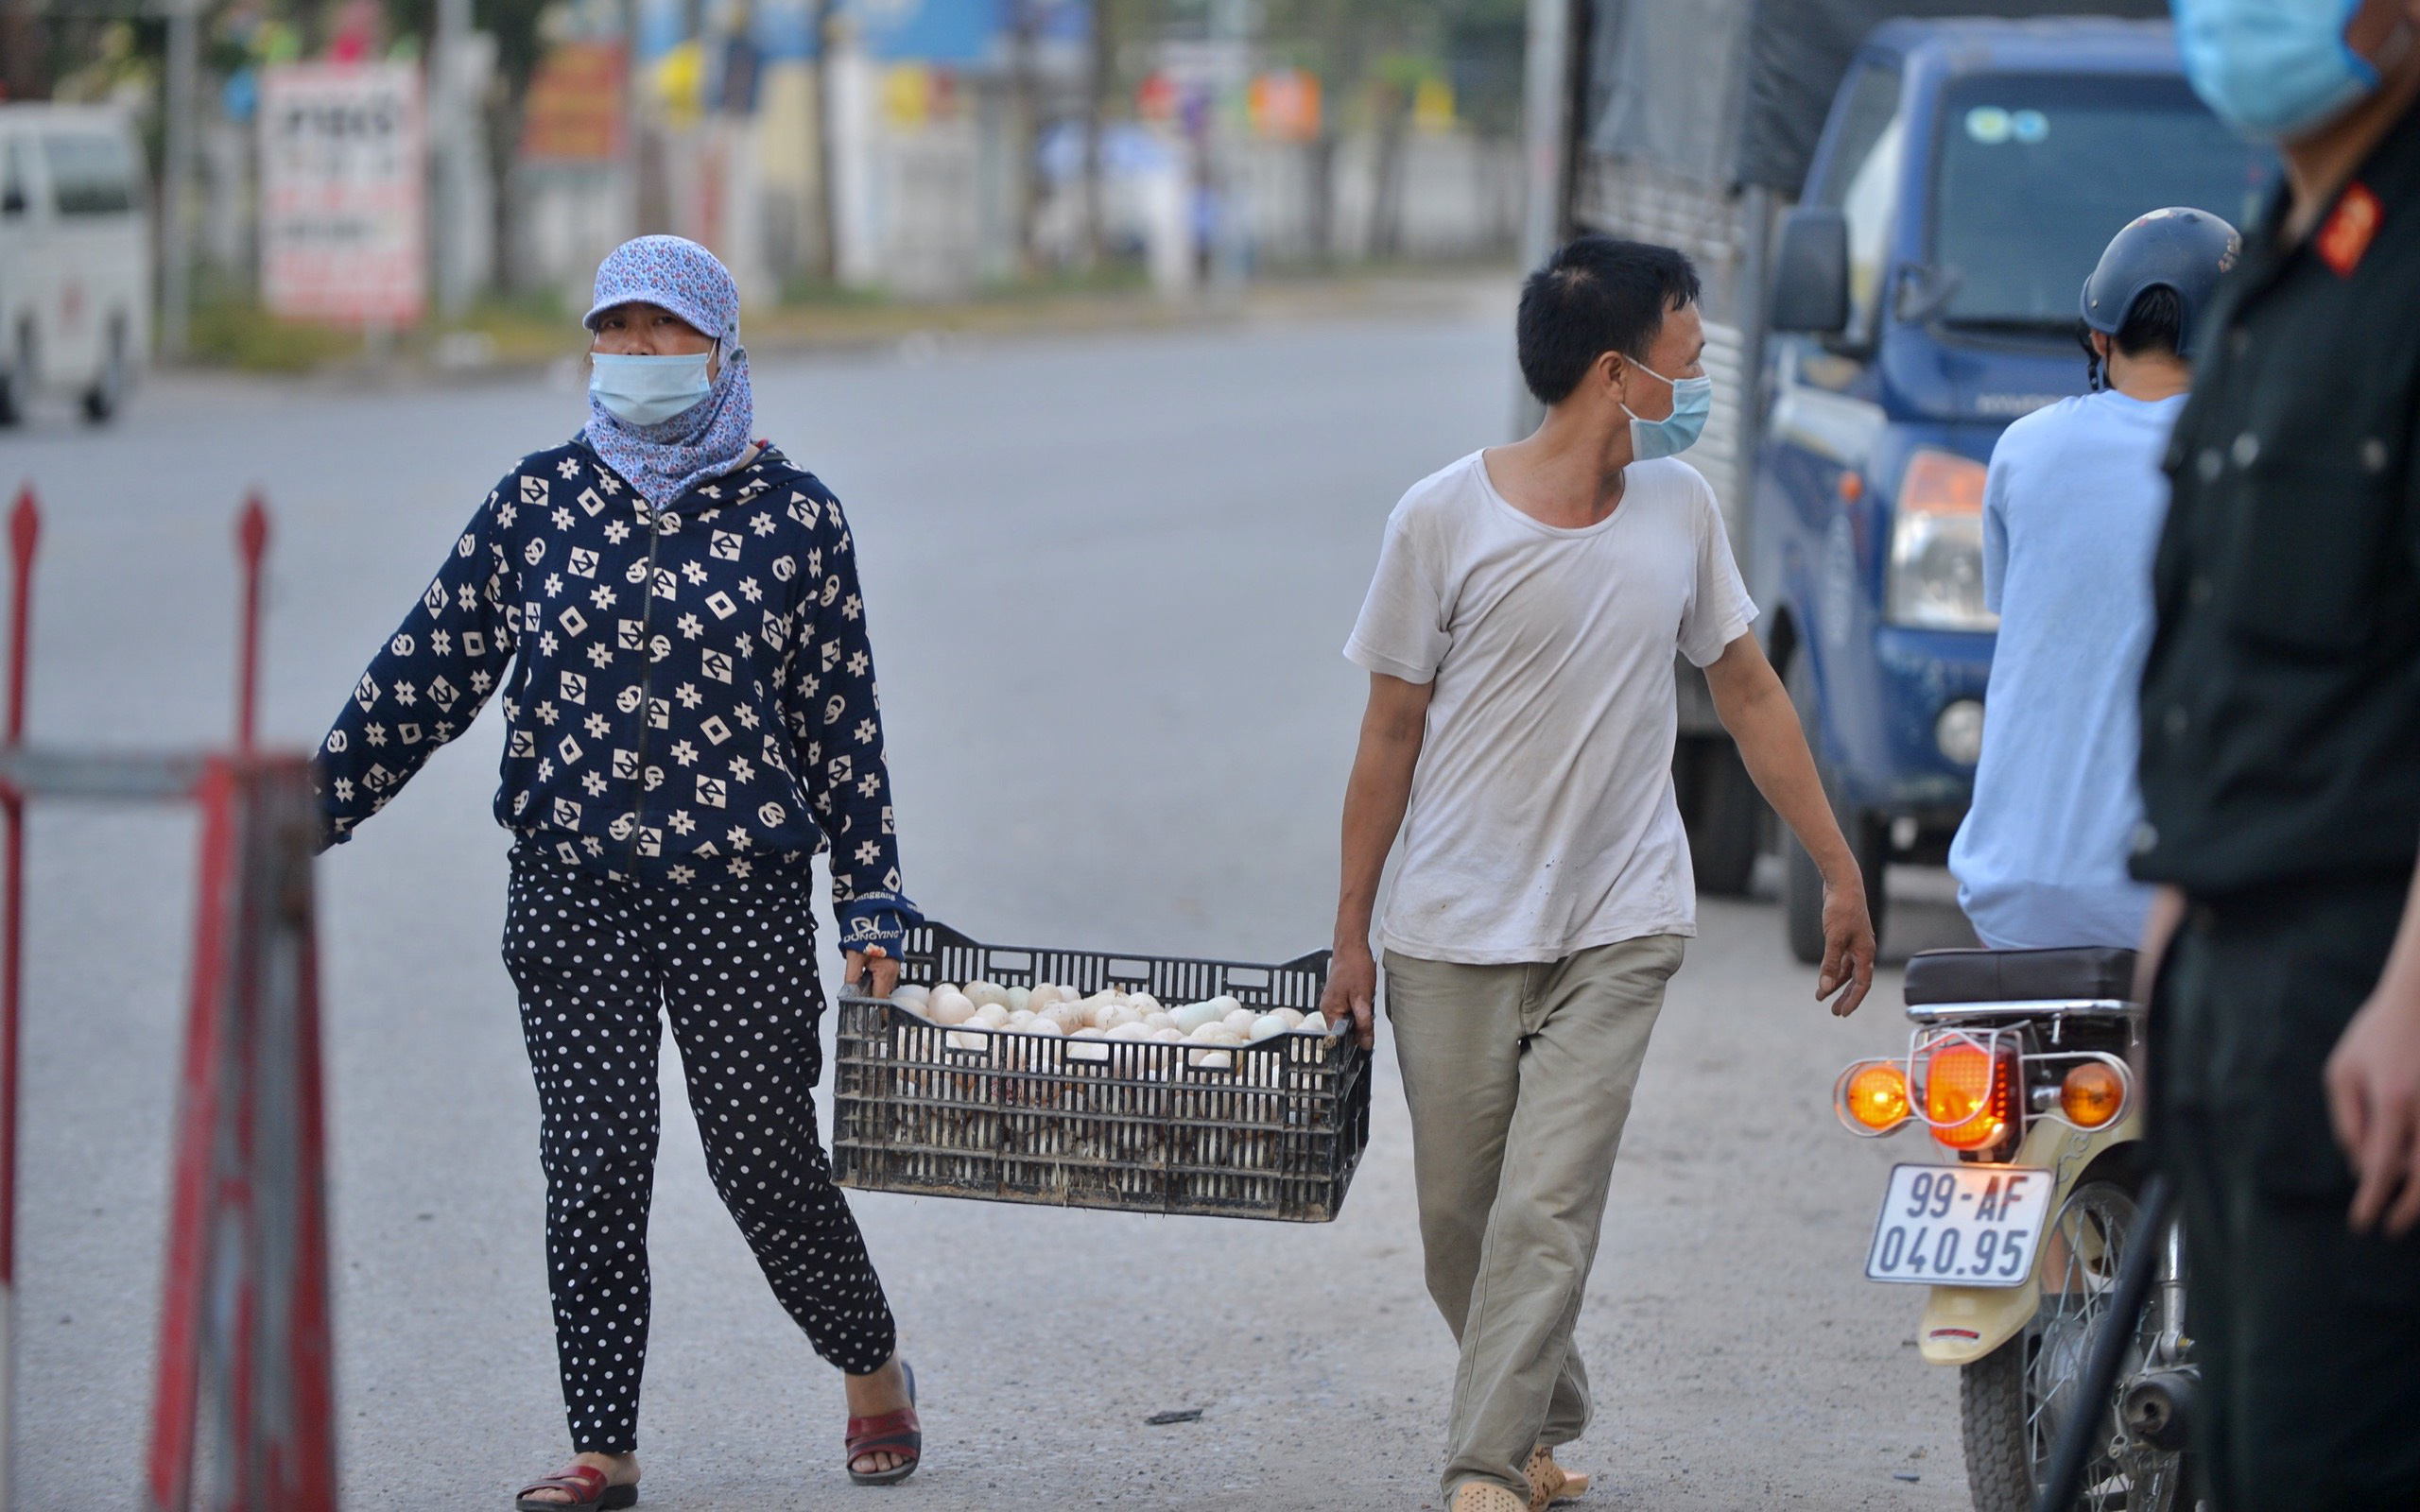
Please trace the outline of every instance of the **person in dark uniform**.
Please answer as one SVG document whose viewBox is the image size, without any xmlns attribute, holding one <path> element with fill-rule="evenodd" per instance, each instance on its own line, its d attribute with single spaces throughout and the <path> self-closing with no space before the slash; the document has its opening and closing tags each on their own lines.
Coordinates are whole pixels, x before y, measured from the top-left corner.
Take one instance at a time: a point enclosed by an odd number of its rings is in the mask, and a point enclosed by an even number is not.
<svg viewBox="0 0 2420 1512">
<path fill-rule="evenodd" d="M 2165 457 L 2173 496 L 2154 570 L 2157 624 L 2141 690 L 2143 825 L 2134 872 L 2162 888 L 2146 933 L 2144 966 L 2155 987 L 2150 1091 L 2153 1147 L 2179 1182 L 2191 1275 L 2188 1326 L 2204 1378 L 2192 1426 L 2204 1493 L 2214 1511 L 2420 1507 L 2420 0 L 2174 0 L 2180 43 L 2195 88 L 2221 115 L 2281 146 L 2286 180 L 2200 336 L 2201 373 Z"/>
</svg>

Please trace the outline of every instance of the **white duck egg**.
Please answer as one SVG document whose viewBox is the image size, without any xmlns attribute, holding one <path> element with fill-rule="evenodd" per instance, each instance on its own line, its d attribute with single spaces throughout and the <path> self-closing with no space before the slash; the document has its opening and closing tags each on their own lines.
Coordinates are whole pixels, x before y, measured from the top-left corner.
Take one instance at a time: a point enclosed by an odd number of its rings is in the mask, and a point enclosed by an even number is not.
<svg viewBox="0 0 2420 1512">
<path fill-rule="evenodd" d="M 1214 1001 L 1205 1001 L 1183 1005 L 1172 1011 L 1170 1018 L 1175 1026 L 1189 1034 L 1203 1024 L 1220 1020 L 1224 1017 L 1224 1010 Z"/>
<path fill-rule="evenodd" d="M 1009 1002 L 1009 990 L 998 984 L 987 981 L 979 980 L 968 983 L 963 989 L 966 996 L 979 1005 L 990 1004 L 1007 1005 Z"/>
<path fill-rule="evenodd" d="M 1025 1010 L 1032 1006 L 1030 1002 L 1031 990 L 1020 985 L 1007 988 L 1007 1002 L 1012 1012 Z"/>
</svg>

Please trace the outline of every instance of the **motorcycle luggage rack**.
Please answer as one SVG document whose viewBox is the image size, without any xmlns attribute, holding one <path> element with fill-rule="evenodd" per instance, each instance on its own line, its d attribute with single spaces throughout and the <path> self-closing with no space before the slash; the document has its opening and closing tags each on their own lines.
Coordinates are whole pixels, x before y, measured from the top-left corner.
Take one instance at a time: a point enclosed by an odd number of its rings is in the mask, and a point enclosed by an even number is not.
<svg viewBox="0 0 2420 1512">
<path fill-rule="evenodd" d="M 1908 1019 L 1922 1025 L 1981 1019 L 2059 1019 L 2068 1017 L 2119 1019 L 2141 1014 L 2143 1005 L 2117 999 L 2049 999 L 2033 1000 L 1910 1005 L 1906 1009 Z"/>
</svg>

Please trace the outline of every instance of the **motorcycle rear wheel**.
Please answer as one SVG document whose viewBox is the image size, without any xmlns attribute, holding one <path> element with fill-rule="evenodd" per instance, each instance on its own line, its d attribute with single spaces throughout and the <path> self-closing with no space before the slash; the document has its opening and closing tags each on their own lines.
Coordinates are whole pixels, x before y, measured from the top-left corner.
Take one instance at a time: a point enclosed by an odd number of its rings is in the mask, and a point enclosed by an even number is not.
<svg viewBox="0 0 2420 1512">
<path fill-rule="evenodd" d="M 2077 1381 L 2101 1331 L 2111 1326 L 2110 1306 L 2123 1259 L 2132 1245 L 2151 1238 L 2137 1233 L 2135 1196 L 2127 1183 L 2097 1179 L 2081 1185 L 2065 1205 L 2045 1242 L 2042 1302 L 2032 1324 L 1992 1353 L 1961 1368 L 1961 1411 L 1964 1455 L 1975 1512 L 2029 1512 L 2050 1464 Z M 2088 1466 L 2073 1512 L 2179 1512 L 2193 1505 L 2184 1489 L 2183 1455 L 2123 1444 L 2115 1398 L 2094 1408 L 2106 1426 Z M 2158 1331 L 2148 1310 L 2120 1375 L 2121 1383 L 2141 1368 L 2143 1355 Z"/>
</svg>

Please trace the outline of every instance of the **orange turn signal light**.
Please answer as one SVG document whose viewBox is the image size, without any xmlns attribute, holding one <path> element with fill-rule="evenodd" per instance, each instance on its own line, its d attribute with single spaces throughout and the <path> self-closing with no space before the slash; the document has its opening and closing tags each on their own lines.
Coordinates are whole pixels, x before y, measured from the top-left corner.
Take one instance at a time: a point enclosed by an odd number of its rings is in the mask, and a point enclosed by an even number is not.
<svg viewBox="0 0 2420 1512">
<path fill-rule="evenodd" d="M 1967 457 L 1930 448 L 1920 448 L 1911 454 L 1901 486 L 1899 508 L 1915 513 L 1947 516 L 1980 515 L 1987 472 L 1985 465 Z"/>
<path fill-rule="evenodd" d="M 2067 1072 L 2062 1082 L 2060 1092 L 2061 1110 L 2069 1122 L 2083 1129 L 2099 1129 L 2116 1120 L 2125 1108 L 2127 1091 L 2124 1078 L 2109 1065 L 2097 1061 L 2085 1061 Z"/>
<path fill-rule="evenodd" d="M 1879 1133 L 1895 1127 L 1911 1116 L 1911 1101 L 1904 1070 L 1894 1062 L 1876 1061 L 1855 1069 L 1848 1077 L 1841 1103 L 1848 1118 L 1860 1127 Z"/>
<path fill-rule="evenodd" d="M 1984 1149 L 1999 1142 L 2008 1127 L 2010 1084 L 2013 1078 L 2010 1059 L 1971 1040 L 1960 1038 L 1940 1041 L 1927 1057 L 1925 1097 L 1927 1119 L 1938 1143 L 1961 1151 Z"/>
</svg>

